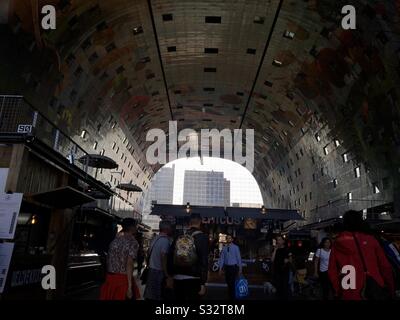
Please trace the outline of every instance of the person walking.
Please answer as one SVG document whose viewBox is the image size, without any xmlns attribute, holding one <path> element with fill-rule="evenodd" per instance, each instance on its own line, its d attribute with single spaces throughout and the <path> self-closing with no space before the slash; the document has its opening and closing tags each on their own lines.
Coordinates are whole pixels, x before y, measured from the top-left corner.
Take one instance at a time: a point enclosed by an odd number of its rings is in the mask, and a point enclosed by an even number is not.
<svg viewBox="0 0 400 320">
<path fill-rule="evenodd" d="M 105 282 L 102 286 L 100 292 L 100 300 L 123 300 L 136 298 L 135 281 L 133 276 L 134 262 L 137 256 L 138 244 L 134 236 L 136 232 L 136 221 L 131 218 L 125 218 L 122 222 L 122 230 L 111 243 L 109 247 L 107 262 L 107 273 Z"/>
<path fill-rule="evenodd" d="M 172 227 L 170 221 L 160 221 L 159 226 L 160 234 L 153 239 L 149 249 L 148 260 L 148 272 L 146 285 L 144 295 L 145 300 L 163 300 L 165 297 L 165 287 L 173 287 L 173 279 L 169 274 L 167 266 L 168 264 L 168 255 L 170 248 L 170 237 L 172 234 Z"/>
<path fill-rule="evenodd" d="M 323 300 L 328 300 L 331 289 L 331 285 L 328 274 L 329 259 L 331 250 L 332 243 L 330 239 L 326 237 L 322 239 L 319 247 L 316 252 L 315 265 L 315 277 L 319 279 L 321 285 L 322 291 L 322 296 Z"/>
<path fill-rule="evenodd" d="M 330 255 L 328 270 L 328 274 L 332 284 L 336 298 L 344 300 L 370 300 L 390 298 L 394 293 L 394 284 L 391 266 L 386 257 L 383 250 L 376 239 L 371 235 L 366 232 L 367 228 L 362 217 L 362 213 L 352 210 L 346 212 L 343 216 L 343 230 L 334 241 Z M 343 269 L 346 265 L 348 275 L 344 275 L 349 279 L 347 286 L 343 288 Z M 352 269 L 354 274 L 353 279 L 351 277 Z"/>
<path fill-rule="evenodd" d="M 200 215 L 193 213 L 190 218 L 189 225 L 189 229 L 187 233 L 178 237 L 173 243 L 171 251 L 171 260 L 172 272 L 174 280 L 174 286 L 175 296 L 178 301 L 192 301 L 199 300 L 206 292 L 205 284 L 207 280 L 208 272 L 208 236 L 201 231 L 201 223 L 202 221 Z"/>
<path fill-rule="evenodd" d="M 228 288 L 228 295 L 230 300 L 235 300 L 235 282 L 238 276 L 242 274 L 242 263 L 240 251 L 239 247 L 233 243 L 233 238 L 231 235 L 227 235 L 226 240 L 227 244 L 223 248 L 219 260 L 219 273 L 222 277 L 223 272 L 225 272 L 225 280 L 227 284 Z"/>
<path fill-rule="evenodd" d="M 292 255 L 286 247 L 284 238 L 280 234 L 276 238 L 276 246 L 274 250 L 272 255 L 271 260 L 273 264 L 273 282 L 275 286 L 277 298 L 283 300 L 288 300 L 290 296 L 290 284 L 289 286 L 290 278 L 290 273 L 292 269 Z"/>
</svg>

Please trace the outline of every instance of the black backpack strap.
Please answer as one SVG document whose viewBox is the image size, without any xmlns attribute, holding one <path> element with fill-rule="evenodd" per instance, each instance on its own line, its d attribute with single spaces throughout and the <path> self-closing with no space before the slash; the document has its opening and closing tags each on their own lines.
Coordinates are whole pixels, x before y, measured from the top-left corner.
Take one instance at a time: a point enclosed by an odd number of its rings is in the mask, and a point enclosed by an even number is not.
<svg viewBox="0 0 400 320">
<path fill-rule="evenodd" d="M 359 244 L 359 242 L 354 232 L 352 233 L 353 237 L 353 238 L 355 242 L 357 250 L 361 259 L 364 271 L 364 273 L 368 274 L 368 271 L 364 258 L 361 248 Z"/>
<path fill-rule="evenodd" d="M 149 253 L 146 260 L 146 265 L 149 266 L 149 264 L 152 252 L 155 245 L 162 236 L 158 236 L 156 240 L 154 242 L 150 248 Z"/>
</svg>

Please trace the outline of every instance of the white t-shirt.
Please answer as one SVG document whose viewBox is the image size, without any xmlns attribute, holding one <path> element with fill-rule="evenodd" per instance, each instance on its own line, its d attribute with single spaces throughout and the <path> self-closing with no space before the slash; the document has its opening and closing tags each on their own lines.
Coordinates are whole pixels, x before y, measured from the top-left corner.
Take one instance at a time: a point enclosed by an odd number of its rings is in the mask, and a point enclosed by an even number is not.
<svg viewBox="0 0 400 320">
<path fill-rule="evenodd" d="M 324 249 L 318 249 L 316 253 L 316 258 L 317 256 L 320 260 L 319 265 L 319 270 L 320 272 L 324 272 L 328 271 L 329 261 L 330 254 L 331 250 L 330 249 L 327 251 Z"/>
</svg>

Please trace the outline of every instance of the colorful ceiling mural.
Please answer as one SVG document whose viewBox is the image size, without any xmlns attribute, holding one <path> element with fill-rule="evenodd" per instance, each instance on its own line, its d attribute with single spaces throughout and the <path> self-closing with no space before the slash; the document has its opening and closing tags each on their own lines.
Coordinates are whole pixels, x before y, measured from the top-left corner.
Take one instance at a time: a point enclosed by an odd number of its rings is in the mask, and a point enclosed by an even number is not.
<svg viewBox="0 0 400 320">
<path fill-rule="evenodd" d="M 136 1 L 116 0 L 6 0 L 8 14 L 0 28 L 3 41 L 0 47 L 0 88 L 2 92 L 24 94 L 69 132 L 77 132 L 89 122 L 100 124 L 107 113 L 114 115 L 127 137 L 139 145 L 143 154 L 149 144 L 145 142 L 146 132 L 153 127 L 168 130 L 168 120 L 178 121 L 178 128 L 255 129 L 256 142 L 256 178 L 263 181 L 284 162 L 289 152 L 298 144 L 308 145 L 304 132 L 325 130 L 334 138 L 339 139 L 363 163 L 382 165 L 382 153 L 391 153 L 385 165 L 396 173 L 399 163 L 400 123 L 399 119 L 400 33 L 398 1 L 380 1 L 370 0 L 348 1 L 315 0 L 305 1 L 256 0 L 236 1 L 140 0 Z M 46 31 L 38 29 L 39 9 L 46 3 L 57 7 L 57 30 Z M 357 30 L 341 29 L 341 7 L 350 2 L 357 8 Z"/>
</svg>

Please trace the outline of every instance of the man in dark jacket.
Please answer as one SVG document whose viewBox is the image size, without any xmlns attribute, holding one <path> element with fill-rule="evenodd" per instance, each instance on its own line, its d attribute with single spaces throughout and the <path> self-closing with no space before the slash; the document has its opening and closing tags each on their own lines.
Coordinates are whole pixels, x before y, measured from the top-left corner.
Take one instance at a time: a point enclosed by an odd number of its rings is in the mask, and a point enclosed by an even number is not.
<svg viewBox="0 0 400 320">
<path fill-rule="evenodd" d="M 189 227 L 187 234 L 193 237 L 196 257 L 193 260 L 193 264 L 184 266 L 177 265 L 176 261 L 171 262 L 174 281 L 175 296 L 177 300 L 180 301 L 190 300 L 191 301 L 200 299 L 206 292 L 205 285 L 208 273 L 208 236 L 201 231 L 201 217 L 197 214 L 192 214 L 190 218 Z M 173 243 L 171 251 L 174 259 L 176 252 L 178 239 Z"/>
</svg>

